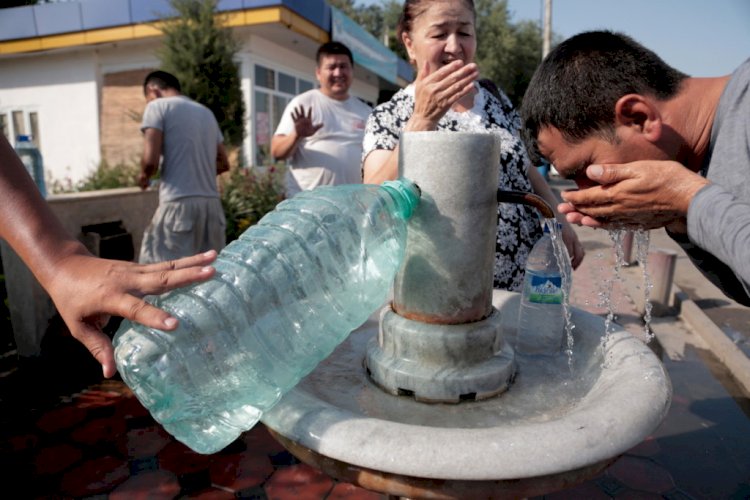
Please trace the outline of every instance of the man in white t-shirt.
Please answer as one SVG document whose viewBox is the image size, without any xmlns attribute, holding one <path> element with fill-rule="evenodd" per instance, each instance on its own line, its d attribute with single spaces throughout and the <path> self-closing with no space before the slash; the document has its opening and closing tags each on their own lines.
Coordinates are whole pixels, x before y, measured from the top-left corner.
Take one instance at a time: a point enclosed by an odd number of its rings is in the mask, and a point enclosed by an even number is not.
<svg viewBox="0 0 750 500">
<path fill-rule="evenodd" d="M 365 124 L 371 110 L 370 106 L 348 94 L 353 80 L 353 60 L 351 52 L 346 46 L 338 42 L 327 42 L 318 49 L 316 75 L 321 88 L 311 90 L 297 96 L 287 105 L 271 142 L 271 154 L 278 160 L 289 159 L 286 180 L 286 194 L 288 198 L 304 190 L 309 190 L 321 185 L 353 184 L 362 182 L 360 165 Z"/>
</svg>

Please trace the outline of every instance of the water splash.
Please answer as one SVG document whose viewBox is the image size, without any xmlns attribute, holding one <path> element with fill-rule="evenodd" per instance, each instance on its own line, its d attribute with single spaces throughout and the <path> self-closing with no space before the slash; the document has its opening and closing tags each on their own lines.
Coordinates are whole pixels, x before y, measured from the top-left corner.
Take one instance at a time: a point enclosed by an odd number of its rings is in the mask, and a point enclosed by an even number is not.
<svg viewBox="0 0 750 500">
<path fill-rule="evenodd" d="M 561 226 L 554 218 L 545 218 L 543 221 L 544 226 L 548 228 L 553 245 L 554 253 L 559 267 L 562 280 L 563 300 L 563 311 L 565 323 L 565 353 L 568 358 L 568 364 L 572 369 L 574 343 L 573 332 L 575 325 L 572 320 L 572 312 L 570 304 L 570 293 L 572 285 L 572 269 L 571 260 L 568 252 L 563 240 Z"/>
<path fill-rule="evenodd" d="M 604 334 L 601 339 L 601 346 L 602 352 L 607 352 L 607 344 L 610 340 L 614 327 L 616 317 L 613 296 L 615 283 L 619 282 L 623 283 L 622 269 L 626 264 L 623 242 L 626 232 L 621 229 L 613 229 L 608 231 L 609 237 L 613 244 L 614 258 L 614 273 L 612 277 L 605 281 L 605 289 L 603 294 L 601 294 L 602 302 L 601 306 L 607 309 L 607 313 L 605 319 L 605 329 Z M 607 368 L 612 360 L 610 356 L 603 359 L 602 367 Z"/>
<path fill-rule="evenodd" d="M 621 228 L 607 231 L 613 244 L 614 258 L 614 276 L 607 281 L 602 306 L 607 308 L 607 315 L 605 321 L 605 333 L 601 340 L 603 349 L 610 338 L 615 318 L 615 314 L 612 297 L 614 285 L 618 281 L 624 283 L 625 279 L 621 272 L 623 267 L 629 265 L 625 258 L 624 243 L 628 230 Z M 644 313 L 643 317 L 644 325 L 645 342 L 648 344 L 655 337 L 651 328 L 652 310 L 652 304 L 650 300 L 650 292 L 653 287 L 647 267 L 648 253 L 650 241 L 650 235 L 649 231 L 639 228 L 634 231 L 634 241 L 636 245 L 636 260 L 641 265 L 644 283 Z M 606 367 L 609 360 L 605 359 L 604 366 Z"/>
<path fill-rule="evenodd" d="M 654 334 L 651 328 L 652 312 L 653 307 L 650 299 L 650 295 L 653 284 L 650 277 L 647 264 L 648 258 L 648 253 L 650 242 L 650 232 L 641 228 L 636 230 L 634 240 L 636 244 L 636 258 L 641 265 L 644 285 L 644 313 L 643 317 L 644 325 L 644 331 L 647 345 L 653 340 Z"/>
</svg>

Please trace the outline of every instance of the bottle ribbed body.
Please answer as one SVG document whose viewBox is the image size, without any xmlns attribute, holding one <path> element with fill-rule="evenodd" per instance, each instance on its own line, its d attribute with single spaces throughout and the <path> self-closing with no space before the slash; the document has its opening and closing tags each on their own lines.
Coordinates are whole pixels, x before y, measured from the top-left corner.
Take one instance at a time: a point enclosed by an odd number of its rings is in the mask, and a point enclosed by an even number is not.
<svg viewBox="0 0 750 500">
<path fill-rule="evenodd" d="M 547 230 L 534 246 L 527 259 L 519 316 L 516 346 L 518 352 L 526 354 L 556 354 L 561 350 L 565 328 L 564 301 L 562 276 L 554 251 L 553 242 Z"/>
<path fill-rule="evenodd" d="M 317 188 L 285 201 L 221 252 L 215 263 L 217 273 L 211 280 L 170 292 L 153 302 L 179 319 L 179 326 L 174 332 L 165 332 L 124 321 L 114 340 L 117 366 L 124 380 L 165 429 L 194 450 L 203 453 L 217 452 L 250 427 L 287 392 L 384 302 L 404 254 L 407 221 L 418 200 L 418 190 L 411 182 L 400 180 L 379 186 L 355 185 Z"/>
</svg>

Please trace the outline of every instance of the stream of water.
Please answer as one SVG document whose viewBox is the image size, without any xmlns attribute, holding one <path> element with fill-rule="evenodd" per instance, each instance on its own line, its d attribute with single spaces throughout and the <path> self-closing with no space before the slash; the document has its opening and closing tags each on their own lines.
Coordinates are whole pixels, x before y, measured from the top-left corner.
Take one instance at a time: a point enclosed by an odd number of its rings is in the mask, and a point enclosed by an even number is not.
<svg viewBox="0 0 750 500">
<path fill-rule="evenodd" d="M 569 254 L 563 240 L 561 228 L 554 218 L 544 219 L 544 224 L 549 230 L 556 259 L 559 267 L 562 280 L 563 300 L 563 311 L 565 323 L 565 352 L 568 358 L 568 364 L 572 366 L 574 341 L 573 332 L 575 326 L 571 318 L 570 295 L 572 284 L 572 268 Z"/>
<path fill-rule="evenodd" d="M 599 302 L 596 306 L 606 310 L 603 334 L 601 338 L 601 348 L 603 352 L 607 352 L 606 347 L 615 328 L 616 314 L 613 294 L 616 283 L 625 281 L 622 272 L 623 268 L 631 264 L 625 260 L 625 237 L 629 230 L 623 229 L 613 229 L 608 231 L 614 254 L 614 265 L 613 274 L 602 281 L 601 288 L 598 293 Z M 561 273 L 563 289 L 563 311 L 565 323 L 565 341 L 564 350 L 568 360 L 568 365 L 572 364 L 574 341 L 573 331 L 575 327 L 572 317 L 572 312 L 570 304 L 570 294 L 572 286 L 572 268 L 569 255 L 564 243 L 561 229 L 554 219 L 544 219 L 543 224 L 549 229 L 557 262 Z M 650 299 L 650 295 L 653 285 L 648 270 L 648 253 L 650 242 L 650 232 L 643 229 L 635 229 L 633 233 L 633 242 L 635 246 L 635 260 L 639 263 L 642 270 L 644 298 L 643 326 L 646 344 L 650 343 L 655 336 L 651 328 L 652 312 L 652 305 Z M 601 276 L 607 276 L 605 266 L 601 266 Z M 603 363 L 604 367 L 608 366 L 610 360 L 604 358 Z M 596 258 L 603 259 L 601 252 Z"/>
<path fill-rule="evenodd" d="M 610 239 L 613 245 L 614 259 L 613 275 L 605 280 L 603 288 L 599 293 L 600 300 L 599 307 L 605 308 L 607 312 L 605 320 L 605 331 L 602 337 L 602 349 L 604 350 L 611 337 L 616 317 L 613 296 L 614 287 L 617 282 L 624 283 L 625 279 L 622 274 L 622 268 L 631 264 L 625 260 L 625 240 L 628 230 L 622 229 L 613 229 L 608 231 Z M 642 318 L 644 322 L 645 342 L 649 343 L 655 337 L 651 328 L 652 310 L 652 305 L 650 301 L 650 292 L 653 287 L 647 267 L 650 233 L 642 228 L 633 231 L 633 239 L 636 249 L 636 260 L 641 266 L 644 283 L 643 287 L 644 293 L 644 314 Z M 610 359 L 604 359 L 604 367 L 609 364 Z"/>
</svg>

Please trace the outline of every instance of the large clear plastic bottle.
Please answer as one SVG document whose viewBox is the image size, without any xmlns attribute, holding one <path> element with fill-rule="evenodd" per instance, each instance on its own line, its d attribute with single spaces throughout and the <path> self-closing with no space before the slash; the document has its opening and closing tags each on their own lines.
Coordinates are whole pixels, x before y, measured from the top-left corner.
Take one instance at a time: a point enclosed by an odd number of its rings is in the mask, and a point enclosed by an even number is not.
<svg viewBox="0 0 750 500">
<path fill-rule="evenodd" d="M 524 354 L 536 354 L 553 355 L 561 351 L 565 334 L 565 322 L 563 278 L 555 253 L 549 225 L 545 223 L 543 236 L 536 242 L 527 259 L 519 315 L 515 350 Z"/>
<path fill-rule="evenodd" d="M 165 332 L 124 321 L 114 338 L 116 364 L 121 376 L 152 415 L 170 433 L 198 453 L 216 453 L 254 425 L 264 413 L 385 302 L 404 255 L 407 222 L 419 201 L 419 189 L 410 181 L 401 179 L 380 185 L 350 185 L 316 188 L 283 202 L 219 253 L 215 265 L 217 272 L 213 279 L 165 294 L 152 302 L 180 319 L 177 331 Z"/>
<path fill-rule="evenodd" d="M 23 163 L 27 171 L 34 181 L 40 191 L 41 195 L 46 198 L 47 195 L 42 156 L 39 150 L 32 141 L 30 136 L 26 135 L 19 135 L 16 139 L 15 148 L 16 152 Z"/>
</svg>

